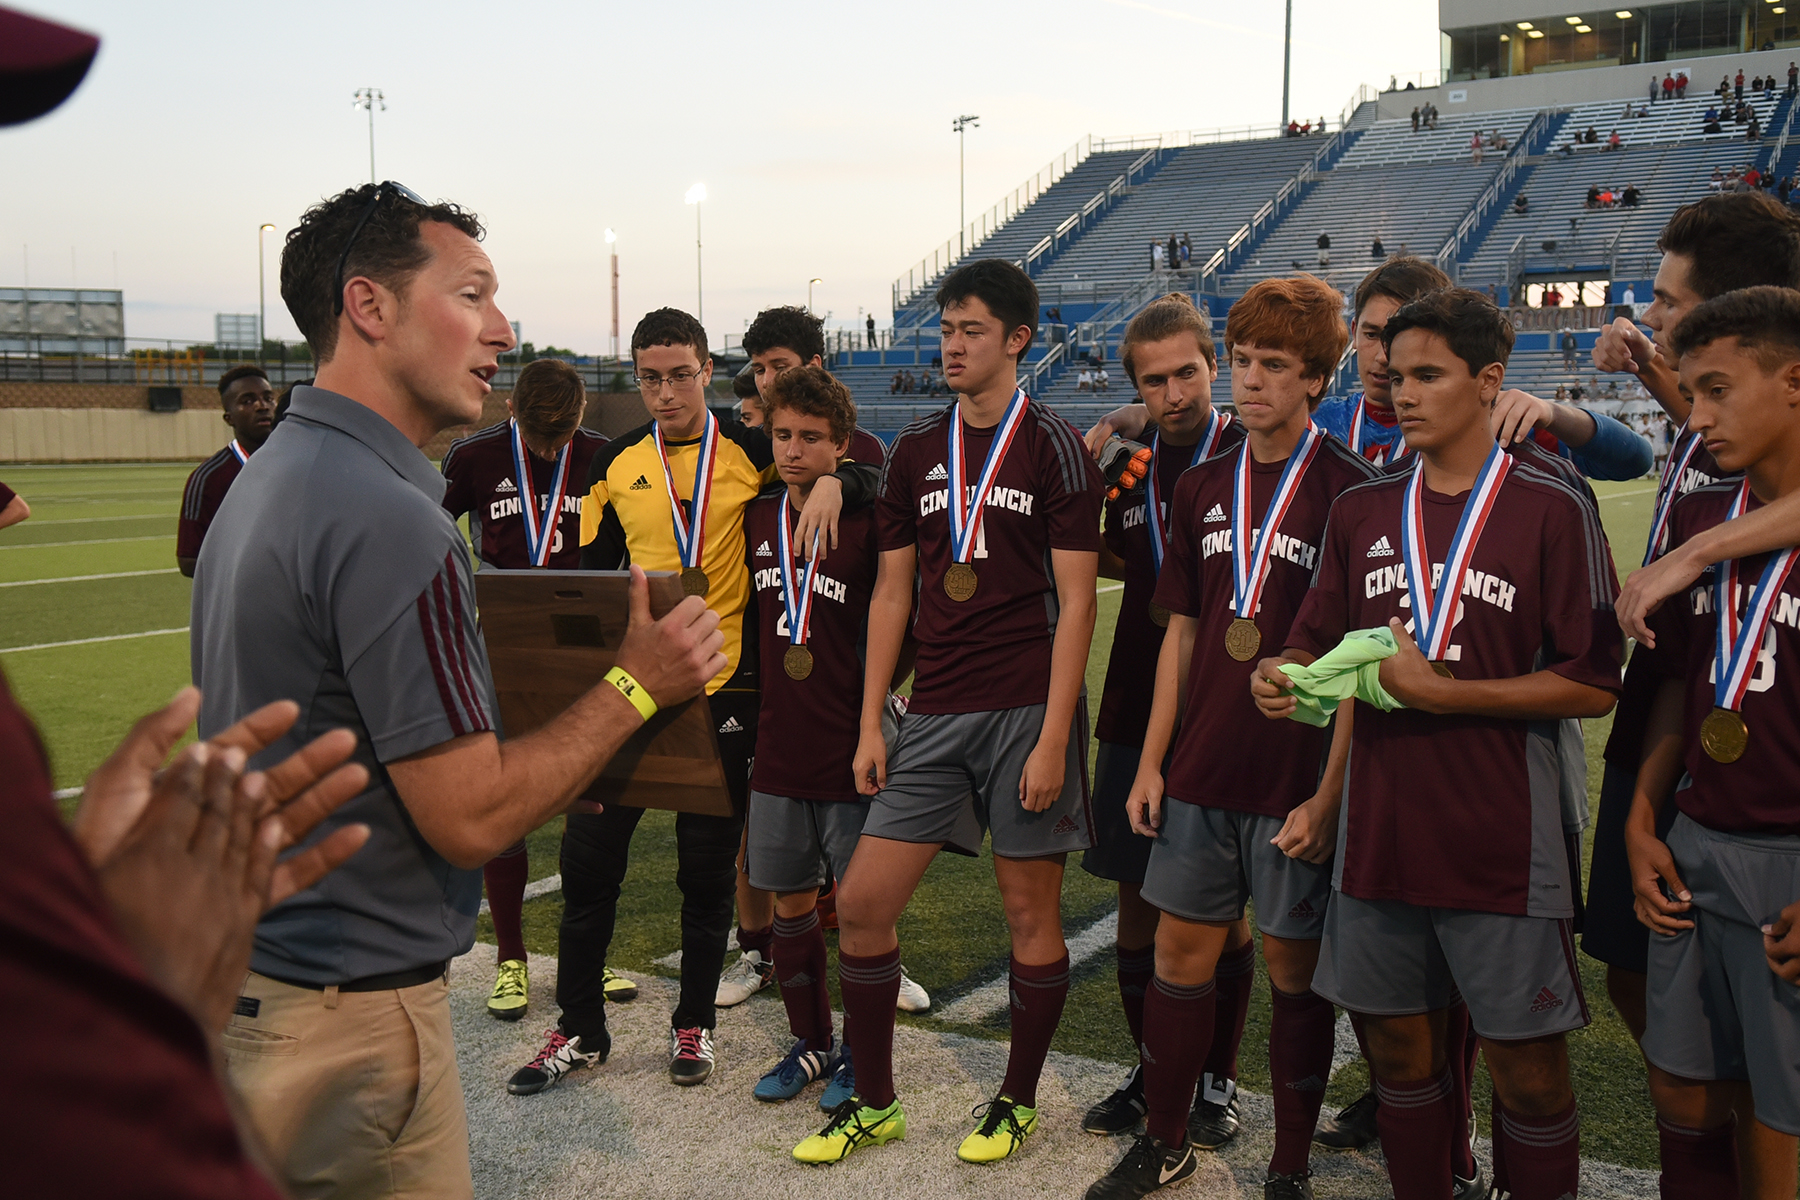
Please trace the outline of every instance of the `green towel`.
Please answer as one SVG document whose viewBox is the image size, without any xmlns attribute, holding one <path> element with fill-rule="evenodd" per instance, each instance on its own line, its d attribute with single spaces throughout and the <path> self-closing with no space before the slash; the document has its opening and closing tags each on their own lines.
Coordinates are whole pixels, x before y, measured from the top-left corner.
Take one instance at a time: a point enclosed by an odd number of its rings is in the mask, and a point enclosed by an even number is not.
<svg viewBox="0 0 1800 1200">
<path fill-rule="evenodd" d="M 1380 662 L 1397 652 L 1397 644 L 1389 627 L 1380 627 L 1348 632 L 1339 645 L 1309 665 L 1285 664 L 1281 668 L 1294 682 L 1293 694 L 1299 703 L 1291 718 L 1320 728 L 1328 724 L 1340 701 L 1349 698 L 1359 699 L 1384 711 L 1405 707 L 1383 688 L 1379 680 Z"/>
</svg>

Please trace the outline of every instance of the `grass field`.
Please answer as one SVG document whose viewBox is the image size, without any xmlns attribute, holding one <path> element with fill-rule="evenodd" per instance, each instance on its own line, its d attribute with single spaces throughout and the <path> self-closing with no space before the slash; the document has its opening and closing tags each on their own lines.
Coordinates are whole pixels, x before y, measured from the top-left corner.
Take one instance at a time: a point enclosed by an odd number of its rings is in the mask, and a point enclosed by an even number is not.
<svg viewBox="0 0 1800 1200">
<path fill-rule="evenodd" d="M 44 734 L 58 788 L 77 787 L 139 715 L 163 702 L 189 679 L 187 625 L 190 584 L 174 570 L 174 528 L 187 466 L 0 467 L 0 476 L 32 504 L 33 519 L 0 535 L 0 667 Z M 901 923 L 901 940 L 909 971 L 932 991 L 936 1010 L 994 978 L 1006 968 L 1007 938 L 989 861 L 944 855 L 935 863 Z M 1654 1168 L 1657 1143 L 1640 1059 L 1626 1031 L 1605 1002 L 1600 970 L 1583 956 L 1584 981 L 1596 1021 L 1570 1040 L 1587 1156 L 1625 1165 Z M 612 959 L 618 967 L 645 971 L 679 945 L 673 818 L 651 811 L 638 831 Z M 1079 969 L 1055 1049 L 1124 1064 L 1133 1054 L 1118 1003 L 1111 955 L 1102 952 Z M 1647 534 L 1653 488 L 1645 481 L 1596 485 L 1617 561 L 1628 571 Z M 1064 923 L 1072 933 L 1108 913 L 1114 900 L 1110 886 L 1082 872 L 1072 859 L 1064 892 Z M 1253 1005 L 1241 1065 L 1246 1087 L 1268 1088 L 1266 988 Z M 560 898 L 553 893 L 526 905 L 526 940 L 533 953 L 555 954 Z M 1116 591 L 1100 596 L 1100 619 L 1088 672 L 1090 694 L 1098 696 L 1119 599 Z M 557 872 L 558 827 L 553 823 L 530 837 L 532 878 Z M 1590 796 L 1597 800 L 1601 748 L 1611 725 L 1609 718 L 1587 725 Z M 1361 1063 L 1346 1066 L 1333 1080 L 1327 1103 L 1347 1102 L 1366 1084 Z M 1005 1013 L 975 1027 L 901 1016 L 904 1023 L 1005 1038 Z M 1486 1114 L 1485 1089 L 1476 1104 Z"/>
</svg>

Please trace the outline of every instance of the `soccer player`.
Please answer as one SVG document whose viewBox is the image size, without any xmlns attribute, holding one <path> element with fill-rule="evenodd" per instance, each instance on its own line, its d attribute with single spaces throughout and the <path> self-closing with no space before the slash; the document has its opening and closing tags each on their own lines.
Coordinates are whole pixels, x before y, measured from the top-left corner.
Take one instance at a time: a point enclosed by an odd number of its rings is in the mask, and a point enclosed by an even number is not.
<svg viewBox="0 0 1800 1200">
<path fill-rule="evenodd" d="M 794 1148 L 801 1162 L 835 1162 L 858 1147 L 904 1137 L 905 1121 L 892 1078 L 893 1012 L 901 977 L 895 922 L 940 848 L 974 855 L 988 830 L 1011 937 L 1011 1044 L 1005 1081 L 957 1152 L 964 1161 L 991 1162 L 1012 1154 L 1037 1125 L 1036 1084 L 1069 988 L 1069 960 L 1061 929 L 1060 894 L 1066 853 L 1091 846 L 1085 755 L 1088 733 L 1082 685 L 1095 617 L 1101 479 L 1076 430 L 1017 388 L 1018 363 L 1035 335 L 1040 299 L 1028 275 L 1012 264 L 988 258 L 952 270 L 939 290 L 943 363 L 957 402 L 901 432 L 888 459 L 877 514 L 881 558 L 873 600 L 855 776 L 860 791 L 875 797 L 850 867 L 839 883 L 840 981 L 859 1092 L 837 1108 L 824 1130 Z M 919 655 L 912 696 L 890 761 L 880 724 L 917 591 Z"/>
<path fill-rule="evenodd" d="M 1123 593 L 1096 726 L 1097 751 L 1094 788 L 1095 846 L 1081 857 L 1084 870 L 1119 884 L 1117 972 L 1119 990 L 1134 1048 L 1141 1045 L 1145 990 L 1151 982 L 1158 911 L 1139 896 L 1151 844 L 1133 831 L 1125 811 L 1150 715 L 1152 688 L 1145 684 L 1163 641 L 1168 612 L 1153 602 L 1169 536 L 1172 498 L 1183 472 L 1208 457 L 1233 448 L 1244 439 L 1243 426 L 1211 406 L 1211 388 L 1218 371 L 1209 322 L 1185 295 L 1176 292 L 1148 306 L 1129 323 L 1120 350 L 1123 365 L 1147 408 L 1153 427 L 1149 477 L 1107 502 L 1100 573 L 1123 580 Z M 1236 1135 L 1235 1062 L 1255 972 L 1247 923 L 1234 923 L 1216 978 L 1220 1014 L 1189 1128 L 1194 1144 L 1211 1150 Z M 1135 1065 L 1122 1085 L 1088 1112 L 1082 1126 L 1092 1134 L 1128 1133 L 1146 1114 L 1142 1073 Z"/>
<path fill-rule="evenodd" d="M 443 505 L 453 518 L 468 515 L 469 536 L 480 563 L 493 568 L 574 570 L 579 566 L 581 490 L 589 462 L 607 439 L 579 426 L 586 404 L 584 381 L 573 367 L 557 359 L 539 359 L 523 367 L 507 400 L 508 419 L 451 444 L 440 465 L 446 481 Z M 528 961 L 520 923 L 529 863 L 523 839 L 485 864 L 484 880 L 498 944 L 497 979 L 486 1009 L 501 1020 L 519 1020 L 528 1008 Z M 635 984 L 608 971 L 607 996 L 614 1001 L 635 998 Z"/>
<path fill-rule="evenodd" d="M 760 428 L 764 423 L 764 408 L 756 380 L 750 370 L 744 370 L 733 376 L 732 383 L 733 394 L 737 398 L 738 418 L 746 428 Z"/>
<path fill-rule="evenodd" d="M 1399 651 L 1379 664 L 1379 684 L 1401 709 L 1340 705 L 1335 739 L 1351 739 L 1342 839 L 1313 989 L 1360 1016 L 1377 1093 L 1379 1133 L 1397 1200 L 1442 1196 L 1453 1167 L 1458 1100 L 1446 1051 L 1447 1014 L 1461 995 L 1495 1081 L 1495 1184 L 1521 1200 L 1549 1200 L 1578 1188 L 1579 1138 L 1564 1035 L 1588 1022 L 1569 931 L 1574 899 L 1556 771 L 1557 721 L 1609 712 L 1619 687 L 1621 644 L 1611 610 L 1616 586 L 1604 533 L 1586 500 L 1557 477 L 1500 451 L 1489 426 L 1514 332 L 1490 299 L 1465 289 L 1445 289 L 1401 307 L 1382 330 L 1397 413 L 1412 459 L 1411 468 L 1347 490 L 1334 506 L 1316 579 L 1279 656 L 1260 663 L 1251 691 L 1266 716 L 1285 717 L 1295 706 L 1280 665 L 1311 662 L 1357 632 L 1388 626 Z"/>
<path fill-rule="evenodd" d="M 0 530 L 15 525 L 29 518 L 31 510 L 24 498 L 9 488 L 4 483 L 0 483 Z"/>
<path fill-rule="evenodd" d="M 1800 643 L 1800 581 L 1791 574 L 1797 550 L 1791 545 L 1717 565 L 1655 617 L 1656 647 L 1645 657 L 1660 679 L 1644 734 L 1645 752 L 1625 832 L 1638 918 L 1650 929 L 1647 1022 L 1641 1041 L 1658 1116 L 1663 1196 L 1675 1199 L 1740 1195 L 1762 1197 L 1793 1196 L 1796 1186 L 1795 1134 L 1800 1133 L 1800 1074 L 1793 1048 L 1800 1035 L 1800 880 L 1792 850 L 1800 825 L 1793 781 L 1800 768 L 1800 695 L 1790 666 Z M 1719 296 L 1695 307 L 1673 331 L 1671 347 L 1693 407 L 1687 423 L 1722 469 L 1744 478 L 1699 488 L 1674 503 L 1668 536 L 1676 543 L 1800 488 L 1800 295 L 1791 289 L 1761 286 Z M 1753 1137 L 1760 1147 L 1748 1176 L 1740 1181 L 1733 1141 Z M 1659 817 L 1672 792 L 1677 813 L 1671 825 Z"/>
<path fill-rule="evenodd" d="M 240 364 L 223 373 L 218 384 L 223 410 L 223 419 L 235 433 L 230 443 L 198 466 L 186 481 L 178 529 L 176 555 L 179 568 L 184 576 L 193 577 L 203 539 L 224 497 L 251 454 L 262 446 L 274 425 L 275 395 L 263 367 L 253 364 Z"/>
<path fill-rule="evenodd" d="M 683 895 L 681 990 L 671 1023 L 670 1077 L 678 1085 L 698 1085 L 710 1077 L 714 1062 L 715 998 L 725 953 L 758 715 L 755 656 L 744 654 L 744 615 L 751 588 L 744 549 L 744 509 L 776 474 L 767 436 L 711 414 L 705 402 L 713 368 L 705 330 L 691 315 L 665 307 L 640 320 L 630 339 L 634 368 L 650 422 L 606 444 L 589 463 L 581 512 L 583 569 L 614 569 L 628 561 L 647 570 L 678 570 L 688 594 L 702 596 L 721 619 L 727 660 L 706 688 L 734 807 L 728 818 L 681 812 L 676 818 L 677 884 Z M 578 1067 L 603 1063 L 611 1047 L 604 1012 L 605 967 L 633 835 L 644 810 L 616 804 L 600 814 L 569 815 L 561 854 L 564 906 L 559 932 L 558 1004 L 563 1012 L 541 1051 L 508 1082 L 513 1094 L 535 1094 Z M 848 463 L 816 482 L 796 533 L 802 544 L 830 544 L 841 504 L 867 504 L 879 478 L 873 468 Z"/>
<path fill-rule="evenodd" d="M 1334 1052 L 1335 1010 L 1310 987 L 1327 905 L 1347 744 L 1339 744 L 1322 774 L 1326 731 L 1293 721 L 1272 725 L 1243 700 L 1259 645 L 1283 639 L 1309 587 L 1331 506 L 1339 493 L 1378 474 L 1368 461 L 1314 427 L 1309 416 L 1349 338 L 1339 293 L 1312 276 L 1258 282 L 1231 309 L 1226 330 L 1234 403 L 1245 432 L 1241 446 L 1192 467 L 1177 484 L 1169 515 L 1172 535 L 1154 598 L 1170 614 L 1157 665 L 1154 699 L 1129 804 L 1132 825 L 1151 847 L 1141 897 L 1163 914 L 1155 929 L 1155 974 L 1144 1003 L 1141 1042 L 1147 1128 L 1111 1173 L 1088 1190 L 1089 1200 L 1139 1197 L 1190 1176 L 1196 1168 L 1188 1125 L 1189 1104 L 1215 1033 L 1215 972 L 1253 898 L 1274 999 L 1269 1048 L 1277 1134 L 1263 1189 L 1267 1200 L 1310 1198 L 1308 1154 Z"/>
</svg>

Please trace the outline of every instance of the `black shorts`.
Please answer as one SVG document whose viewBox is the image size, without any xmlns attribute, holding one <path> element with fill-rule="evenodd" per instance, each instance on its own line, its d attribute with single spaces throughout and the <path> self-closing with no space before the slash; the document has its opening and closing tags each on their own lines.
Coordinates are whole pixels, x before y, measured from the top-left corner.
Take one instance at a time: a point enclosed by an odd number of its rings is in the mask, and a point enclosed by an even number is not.
<svg viewBox="0 0 1800 1200">
<path fill-rule="evenodd" d="M 1635 789 L 1636 773 L 1609 764 L 1605 765 L 1598 812 L 1593 833 L 1593 851 L 1580 946 L 1586 955 L 1611 966 L 1641 974 L 1646 973 L 1649 931 L 1636 917 L 1624 832 Z M 1674 805 L 1666 799 L 1658 823 L 1657 836 L 1666 841 L 1675 813 Z"/>
<path fill-rule="evenodd" d="M 1101 741 L 1096 754 L 1093 796 L 1094 846 L 1083 854 L 1081 866 L 1085 871 L 1097 877 L 1122 883 L 1142 885 L 1154 841 L 1131 829 L 1126 805 L 1140 762 L 1140 748 Z"/>
</svg>

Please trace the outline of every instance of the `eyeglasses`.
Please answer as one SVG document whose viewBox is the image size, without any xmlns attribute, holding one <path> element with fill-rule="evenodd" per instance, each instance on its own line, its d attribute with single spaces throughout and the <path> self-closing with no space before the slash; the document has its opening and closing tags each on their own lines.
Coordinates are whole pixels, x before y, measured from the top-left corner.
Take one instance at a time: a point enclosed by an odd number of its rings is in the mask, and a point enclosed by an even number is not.
<svg viewBox="0 0 1800 1200">
<path fill-rule="evenodd" d="M 335 317 L 344 311 L 343 290 L 348 259 L 360 233 L 385 197 L 392 194 L 427 209 L 431 205 L 415 192 L 398 182 L 386 181 L 379 185 L 363 210 L 346 242 L 337 265 L 333 312 Z"/>
<path fill-rule="evenodd" d="M 678 392 L 686 390 L 699 378 L 701 372 L 692 370 L 677 370 L 664 377 L 654 374 L 638 374 L 634 377 L 638 387 L 646 395 L 658 395 L 665 383 Z"/>
</svg>

